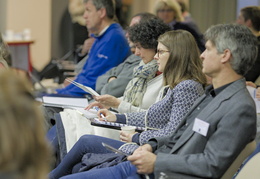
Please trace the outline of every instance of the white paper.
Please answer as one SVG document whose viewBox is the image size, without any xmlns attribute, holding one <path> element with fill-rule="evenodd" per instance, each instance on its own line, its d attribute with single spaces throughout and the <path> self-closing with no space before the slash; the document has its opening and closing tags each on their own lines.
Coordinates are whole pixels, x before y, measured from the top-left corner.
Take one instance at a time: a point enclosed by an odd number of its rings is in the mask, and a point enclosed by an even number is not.
<svg viewBox="0 0 260 179">
<path fill-rule="evenodd" d="M 85 110 L 85 108 L 74 107 L 73 109 L 74 109 L 82 115 L 87 118 L 97 118 L 98 116 L 97 115 L 97 111 L 93 109 L 87 110 Z"/>
<path fill-rule="evenodd" d="M 84 90 L 92 95 L 96 96 L 100 96 L 97 92 L 92 89 L 92 88 L 85 86 L 86 90 Z"/>
</svg>

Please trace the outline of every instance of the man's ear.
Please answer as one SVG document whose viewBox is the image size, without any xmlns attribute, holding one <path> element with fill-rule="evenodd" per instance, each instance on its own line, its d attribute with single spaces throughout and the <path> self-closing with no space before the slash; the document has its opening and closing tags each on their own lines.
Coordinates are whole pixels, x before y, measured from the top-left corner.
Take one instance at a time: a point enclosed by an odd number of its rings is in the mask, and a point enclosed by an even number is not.
<svg viewBox="0 0 260 179">
<path fill-rule="evenodd" d="M 252 28 L 252 23 L 251 19 L 248 19 L 245 23 L 246 26 L 250 28 Z"/>
<path fill-rule="evenodd" d="M 100 17 L 103 18 L 105 17 L 107 13 L 106 14 L 106 9 L 104 8 L 102 8 L 98 11 L 100 11 Z"/>
<path fill-rule="evenodd" d="M 224 63 L 229 62 L 232 56 L 231 51 L 229 49 L 225 49 L 223 53 L 221 55 L 222 57 L 221 62 Z"/>
</svg>

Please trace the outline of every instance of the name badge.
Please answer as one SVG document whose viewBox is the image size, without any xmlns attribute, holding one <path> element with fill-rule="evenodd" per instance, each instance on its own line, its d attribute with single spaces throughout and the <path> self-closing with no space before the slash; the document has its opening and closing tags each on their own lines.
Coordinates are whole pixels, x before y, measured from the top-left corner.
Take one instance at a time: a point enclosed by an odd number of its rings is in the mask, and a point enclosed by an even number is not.
<svg viewBox="0 0 260 179">
<path fill-rule="evenodd" d="M 195 121 L 193 127 L 193 131 L 194 131 L 204 136 L 206 136 L 208 131 L 209 125 L 210 124 L 206 122 L 197 118 L 195 118 Z"/>
</svg>

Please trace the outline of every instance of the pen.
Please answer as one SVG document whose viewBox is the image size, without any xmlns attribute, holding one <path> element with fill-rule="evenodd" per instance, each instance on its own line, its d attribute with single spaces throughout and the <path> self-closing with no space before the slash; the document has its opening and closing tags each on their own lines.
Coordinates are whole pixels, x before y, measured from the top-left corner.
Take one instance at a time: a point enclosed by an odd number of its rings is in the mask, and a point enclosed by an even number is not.
<svg viewBox="0 0 260 179">
<path fill-rule="evenodd" d="M 100 116 L 106 121 L 107 121 L 106 117 L 101 113 L 100 112 Z M 95 109 L 97 111 L 101 110 L 96 106 L 94 106 L 93 109 Z"/>
</svg>

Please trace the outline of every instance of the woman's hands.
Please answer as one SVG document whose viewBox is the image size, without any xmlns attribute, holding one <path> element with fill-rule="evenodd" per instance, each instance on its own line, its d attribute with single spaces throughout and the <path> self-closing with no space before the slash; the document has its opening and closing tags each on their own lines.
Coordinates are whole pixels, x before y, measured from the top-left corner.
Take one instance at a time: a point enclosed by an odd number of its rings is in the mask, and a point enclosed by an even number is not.
<svg viewBox="0 0 260 179">
<path fill-rule="evenodd" d="M 100 122 L 101 121 L 116 122 L 116 115 L 108 110 L 106 109 L 103 109 L 99 110 L 97 114 L 99 118 Z M 101 116 L 103 115 L 105 118 L 105 119 Z"/>
<path fill-rule="evenodd" d="M 96 101 L 92 103 L 85 108 L 85 110 L 89 110 L 94 107 L 96 106 L 100 109 L 97 114 L 99 118 L 99 120 L 104 121 L 115 122 L 116 120 L 116 115 L 108 110 L 111 107 L 117 108 L 119 105 L 121 101 L 115 97 L 110 95 L 102 95 L 100 96 L 93 96 L 93 97 Z"/>
<path fill-rule="evenodd" d="M 94 107 L 94 106 L 98 106 L 101 109 L 105 108 L 107 109 L 111 107 L 115 108 L 119 108 L 118 107 L 121 101 L 117 98 L 113 96 L 109 95 L 103 95 L 99 96 L 93 96 L 96 101 L 87 106 L 85 109 L 88 110 Z"/>
<path fill-rule="evenodd" d="M 119 105 L 121 101 L 117 98 L 111 95 L 103 95 L 99 96 L 94 96 L 94 99 L 98 102 L 105 106 L 113 107 L 114 108 L 118 108 Z"/>
<path fill-rule="evenodd" d="M 133 137 L 135 133 L 136 133 L 138 132 L 130 133 L 124 131 L 120 131 L 120 140 L 124 142 L 132 142 L 132 137 Z"/>
</svg>

